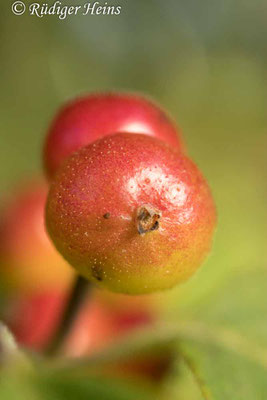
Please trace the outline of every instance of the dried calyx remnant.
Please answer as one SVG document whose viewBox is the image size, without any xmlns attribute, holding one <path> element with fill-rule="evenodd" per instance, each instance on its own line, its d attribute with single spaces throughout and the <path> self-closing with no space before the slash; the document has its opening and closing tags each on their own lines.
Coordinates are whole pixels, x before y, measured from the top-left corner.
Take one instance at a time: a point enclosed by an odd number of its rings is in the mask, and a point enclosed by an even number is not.
<svg viewBox="0 0 267 400">
<path fill-rule="evenodd" d="M 156 230 L 159 228 L 159 221 L 161 217 L 161 212 L 152 206 L 148 204 L 144 204 L 146 205 L 143 205 L 137 209 L 137 228 L 140 235 Z"/>
</svg>

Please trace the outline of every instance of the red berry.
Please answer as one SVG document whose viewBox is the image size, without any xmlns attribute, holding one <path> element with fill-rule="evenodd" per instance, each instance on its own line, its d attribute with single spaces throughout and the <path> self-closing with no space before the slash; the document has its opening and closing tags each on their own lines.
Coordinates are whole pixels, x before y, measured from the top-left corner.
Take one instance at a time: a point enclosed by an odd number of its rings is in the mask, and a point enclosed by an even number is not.
<svg viewBox="0 0 267 400">
<path fill-rule="evenodd" d="M 1 281 L 5 289 L 8 288 L 18 291 L 31 292 L 56 288 L 58 290 L 67 288 L 72 280 L 73 272 L 62 257 L 54 248 L 45 230 L 44 221 L 44 209 L 48 190 L 46 185 L 42 182 L 30 182 L 17 190 L 13 190 L 12 197 L 2 210 L 2 214 L 0 228 L 0 269 Z"/>
<path fill-rule="evenodd" d="M 49 130 L 44 151 L 44 165 L 48 177 L 52 177 L 64 159 L 72 153 L 82 147 L 89 144 L 102 137 L 117 132 L 122 132 L 141 133 L 156 137 L 177 148 L 182 149 L 181 139 L 173 122 L 160 108 L 145 98 L 137 95 L 104 93 L 105 94 L 94 94 L 79 98 L 65 105 L 59 112 L 55 118 Z"/>
<path fill-rule="evenodd" d="M 67 339 L 64 348 L 64 354 L 70 357 L 78 357 L 91 355 L 102 350 L 115 342 L 117 343 L 126 339 L 126 336 L 134 333 L 134 331 L 147 327 L 152 327 L 155 323 L 157 319 L 156 309 L 151 297 L 143 296 L 129 296 L 114 294 L 110 292 L 100 291 L 95 291 L 89 298 L 82 307 L 73 326 L 71 333 Z M 131 355 L 108 366 L 107 371 L 113 375 L 125 375 L 129 377 L 135 377 L 152 380 L 158 383 L 162 377 L 164 377 L 170 366 L 172 361 L 172 357 L 168 348 L 163 349 L 156 351 L 154 347 L 151 352 L 140 353 Z"/>
<path fill-rule="evenodd" d="M 100 291 L 93 291 L 81 307 L 74 322 L 69 335 L 64 346 L 64 354 L 73 357 L 88 355 L 102 349 L 118 338 L 143 326 L 152 324 L 155 320 L 155 311 L 149 299 L 138 296 L 138 298 L 120 295 L 114 295 Z M 68 292 L 48 291 L 31 294 L 17 294 L 9 299 L 6 306 L 4 316 L 5 323 L 10 327 L 15 336 L 17 341 L 23 346 L 40 350 L 44 348 L 48 343 L 57 327 L 65 304 L 68 297 Z"/>
<path fill-rule="evenodd" d="M 152 302 L 147 297 L 143 296 L 131 297 L 123 295 L 113 294 L 109 292 L 101 291 L 93 291 L 82 306 L 79 312 L 65 345 L 65 354 L 72 357 L 85 356 L 100 350 L 119 338 L 144 326 L 152 325 L 156 321 L 155 311 Z"/>
<path fill-rule="evenodd" d="M 27 295 L 20 295 L 10 301 L 7 307 L 5 321 L 15 335 L 17 342 L 26 347 L 38 350 L 42 349 L 50 340 L 60 320 L 66 298 L 65 294 L 55 291 L 49 291 Z"/>
<path fill-rule="evenodd" d="M 46 219 L 48 231 L 57 248 L 66 259 L 79 273 L 101 286 L 117 292 L 136 294 L 147 293 L 172 287 L 190 277 L 200 265 L 210 249 L 216 218 L 215 207 L 208 185 L 198 169 L 187 157 L 165 145 L 163 142 L 145 135 L 121 133 L 103 138 L 72 155 L 59 170 L 49 192 L 46 210 Z"/>
</svg>

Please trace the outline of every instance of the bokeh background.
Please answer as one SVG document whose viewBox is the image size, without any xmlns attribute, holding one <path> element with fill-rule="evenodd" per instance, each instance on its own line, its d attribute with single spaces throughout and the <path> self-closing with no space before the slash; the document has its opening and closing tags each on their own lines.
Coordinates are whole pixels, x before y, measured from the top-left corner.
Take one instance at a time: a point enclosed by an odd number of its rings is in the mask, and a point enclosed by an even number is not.
<svg viewBox="0 0 267 400">
<path fill-rule="evenodd" d="M 61 22 L 56 16 L 48 16 L 41 19 L 25 15 L 19 17 L 12 14 L 10 0 L 1 3 L 0 24 L 0 194 L 7 194 L 16 182 L 28 175 L 40 174 L 42 146 L 47 127 L 55 111 L 67 99 L 88 91 L 115 90 L 137 91 L 150 96 L 160 103 L 173 115 L 183 132 L 189 155 L 193 157 L 206 176 L 212 188 L 218 209 L 218 227 L 212 253 L 204 266 L 188 284 L 160 296 L 160 303 L 164 313 L 171 319 L 186 314 L 210 317 L 209 303 L 216 302 L 224 315 L 233 305 L 228 294 L 216 294 L 236 274 L 238 284 L 248 291 L 254 300 L 258 296 L 257 285 L 253 280 L 238 278 L 253 271 L 266 271 L 266 249 L 267 195 L 266 191 L 267 105 L 267 23 L 267 4 L 265 0 L 193 0 L 145 1 L 141 0 L 113 2 L 122 6 L 120 16 L 71 16 Z M 253 317 L 266 318 L 267 294 L 247 317 L 244 310 L 244 325 L 253 332 Z M 261 342 L 266 332 L 262 322 L 261 328 L 257 327 L 256 338 Z M 79 4 L 74 0 L 63 4 Z M 237 289 L 233 286 L 229 294 Z"/>
</svg>

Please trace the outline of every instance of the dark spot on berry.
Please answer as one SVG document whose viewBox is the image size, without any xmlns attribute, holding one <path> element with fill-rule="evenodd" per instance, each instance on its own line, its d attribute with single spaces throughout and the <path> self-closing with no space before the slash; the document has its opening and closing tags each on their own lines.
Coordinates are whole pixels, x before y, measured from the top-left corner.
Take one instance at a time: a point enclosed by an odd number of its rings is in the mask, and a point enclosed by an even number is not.
<svg viewBox="0 0 267 400">
<path fill-rule="evenodd" d="M 92 275 L 97 281 L 103 281 L 103 271 L 101 267 L 97 265 L 94 265 L 91 267 Z"/>
<path fill-rule="evenodd" d="M 109 219 L 110 217 L 110 212 L 109 214 L 108 212 L 103 215 L 103 216 L 105 219 Z"/>
</svg>

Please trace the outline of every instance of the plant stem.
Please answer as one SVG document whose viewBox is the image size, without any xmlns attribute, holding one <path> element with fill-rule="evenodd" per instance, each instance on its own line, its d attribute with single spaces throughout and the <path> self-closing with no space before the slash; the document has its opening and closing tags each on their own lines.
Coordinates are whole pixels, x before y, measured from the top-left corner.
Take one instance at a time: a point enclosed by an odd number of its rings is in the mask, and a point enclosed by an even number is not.
<svg viewBox="0 0 267 400">
<path fill-rule="evenodd" d="M 85 297 L 89 290 L 90 286 L 89 281 L 82 277 L 78 276 L 75 282 L 71 293 L 68 300 L 56 333 L 47 347 L 46 352 L 49 355 L 53 355 L 59 351 L 64 341 L 70 330 L 75 319 L 80 306 Z"/>
</svg>

